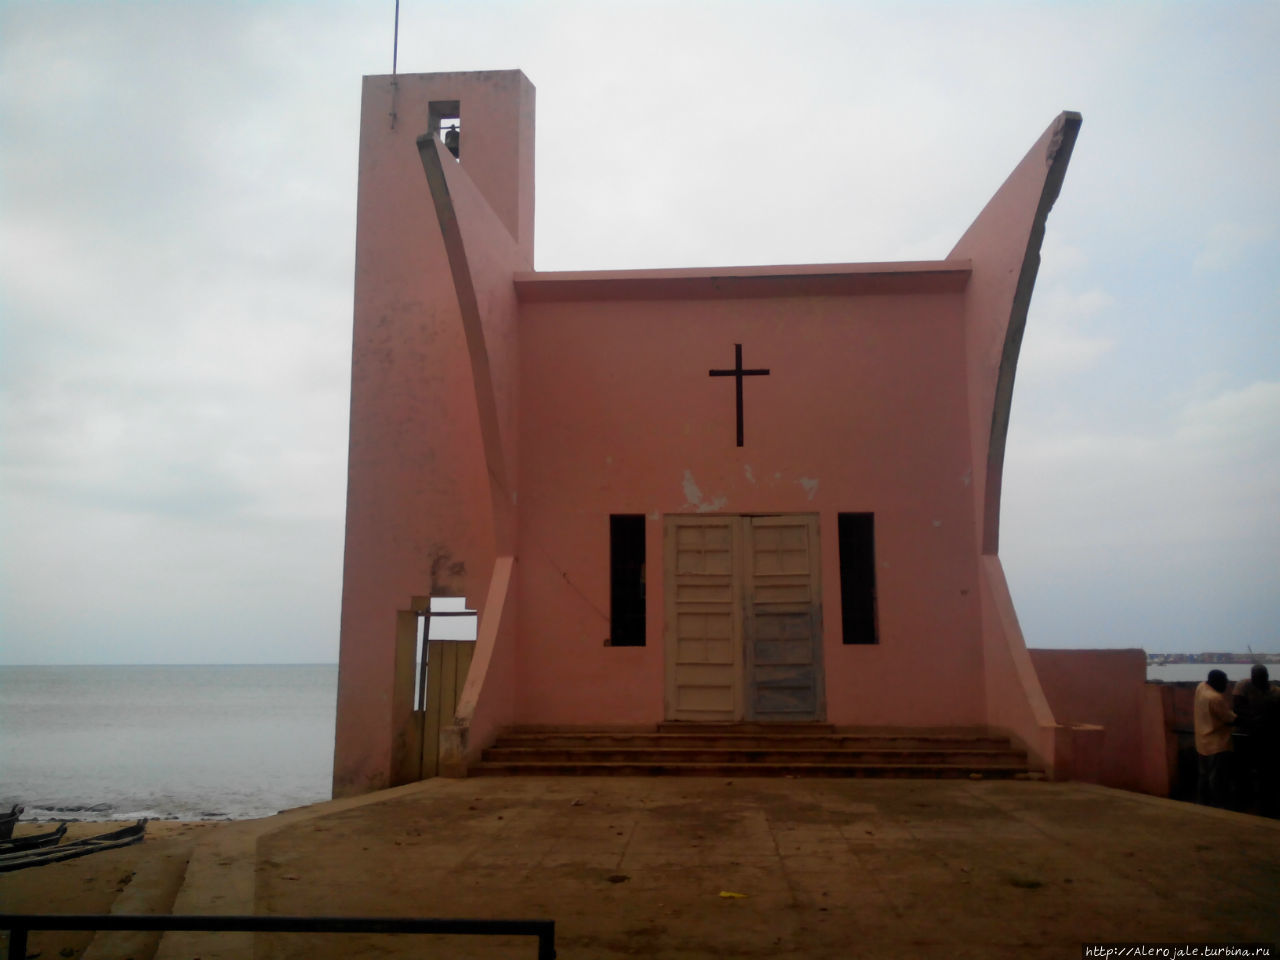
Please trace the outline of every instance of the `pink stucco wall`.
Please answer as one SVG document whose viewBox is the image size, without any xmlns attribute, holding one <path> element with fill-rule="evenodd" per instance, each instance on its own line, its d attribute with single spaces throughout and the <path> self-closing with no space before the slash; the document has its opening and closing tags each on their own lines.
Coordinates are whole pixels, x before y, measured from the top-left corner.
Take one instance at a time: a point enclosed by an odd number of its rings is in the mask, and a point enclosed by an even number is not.
<svg viewBox="0 0 1280 960">
<path fill-rule="evenodd" d="M 983 554 L 996 555 L 998 550 L 1002 471 L 1015 374 L 1029 305 L 1039 267 L 1041 246 L 1049 212 L 1056 201 L 1081 123 L 1079 114 L 1064 112 L 1053 121 L 1005 180 L 948 255 L 952 258 L 966 258 L 973 262 L 973 275 L 966 292 L 966 355 L 974 485 L 975 517 L 981 526 L 980 546 Z"/>
<path fill-rule="evenodd" d="M 672 513 L 819 513 L 822 551 L 828 719 L 837 723 L 983 723 L 984 715 L 964 395 L 963 332 L 960 293 L 915 293 L 907 282 L 896 295 L 666 299 L 660 275 L 644 299 L 524 303 L 522 307 L 520 573 L 522 626 L 520 716 L 530 723 L 633 723 L 663 720 L 663 599 L 661 516 Z M 642 650 L 608 647 L 608 514 L 647 514 L 649 645 Z M 875 511 L 881 644 L 848 647 L 841 642 L 836 517 L 838 511 Z M 732 366 L 735 342 L 743 345 L 743 364 L 772 372 L 745 382 L 745 447 L 735 447 L 734 383 L 708 376 L 708 369 Z M 894 677 L 912 677 L 910 697 Z"/>
<path fill-rule="evenodd" d="M 1064 112 L 1051 123 L 984 207 L 950 253 L 951 258 L 969 258 L 974 268 L 965 295 L 965 355 L 975 537 L 980 555 L 979 572 L 988 723 L 1007 731 L 1057 776 L 1068 776 L 1072 754 L 1083 753 L 1092 734 L 1081 732 L 1078 751 L 1072 731 L 1054 718 L 1030 661 L 998 553 L 1003 461 L 1017 364 L 1048 214 L 1057 198 L 1081 122 L 1079 114 Z"/>
<path fill-rule="evenodd" d="M 518 70 L 493 73 L 409 75 L 364 78 L 360 142 L 348 489 L 334 779 L 335 794 L 355 793 L 392 785 L 395 743 L 412 706 L 393 696 L 395 619 L 415 595 L 457 595 L 483 603 L 497 554 L 483 438 L 466 336 L 436 214 L 415 141 L 425 130 L 432 100 L 462 100 L 463 148 L 471 194 L 478 194 L 514 239 L 523 269 L 532 263 L 533 167 L 533 87 Z"/>
<path fill-rule="evenodd" d="M 826 719 L 842 725 L 994 725 L 1007 730 L 1052 769 L 1066 741 L 1049 708 L 1023 643 L 992 537 L 1012 373 L 1045 217 L 1065 165 L 1060 117 L 1017 168 L 947 261 L 914 263 L 546 274 L 532 271 L 533 89 L 520 73 L 366 77 L 361 134 L 348 514 L 334 785 L 338 795 L 389 785 L 409 704 L 395 692 L 395 621 L 414 595 L 461 593 L 482 610 L 475 659 L 440 756 L 456 774 L 504 724 L 639 724 L 664 719 L 663 516 L 674 514 L 817 514 L 823 590 Z M 879 645 L 842 644 L 836 528 L 839 512 L 875 513 Z M 609 647 L 609 514 L 646 515 L 648 645 Z M 429 102 L 460 100 L 463 150 L 457 162 L 425 132 Z M 742 344 L 744 365 L 771 370 L 744 383 L 745 446 L 735 446 L 734 382 L 707 374 L 733 365 L 735 344 Z"/>
<path fill-rule="evenodd" d="M 1070 777 L 1071 729 L 1057 722 L 1042 689 L 1024 641 L 1002 566 L 997 556 L 983 555 L 978 560 L 980 589 L 987 723 L 995 729 L 1006 731 L 1038 761 L 1059 778 Z"/>
<path fill-rule="evenodd" d="M 1143 650 L 1031 649 L 1030 656 L 1056 720 L 1063 725 L 1091 724 L 1104 728 L 1097 781 L 1105 785 L 1160 795 L 1168 795 L 1168 778 L 1162 704 L 1158 693 L 1146 684 L 1146 655 Z"/>
</svg>

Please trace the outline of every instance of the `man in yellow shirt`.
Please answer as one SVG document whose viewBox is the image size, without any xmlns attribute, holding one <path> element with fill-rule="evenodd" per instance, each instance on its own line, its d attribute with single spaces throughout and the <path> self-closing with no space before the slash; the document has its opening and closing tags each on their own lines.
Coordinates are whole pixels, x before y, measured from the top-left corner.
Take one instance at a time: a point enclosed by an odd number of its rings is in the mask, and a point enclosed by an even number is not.
<svg viewBox="0 0 1280 960">
<path fill-rule="evenodd" d="M 1199 756 L 1197 798 L 1198 803 L 1219 807 L 1226 806 L 1228 801 L 1231 751 L 1231 726 L 1237 718 L 1226 699 L 1227 677 L 1222 670 L 1215 669 L 1210 671 L 1205 682 L 1201 682 L 1196 688 L 1193 709 L 1196 750 Z"/>
</svg>

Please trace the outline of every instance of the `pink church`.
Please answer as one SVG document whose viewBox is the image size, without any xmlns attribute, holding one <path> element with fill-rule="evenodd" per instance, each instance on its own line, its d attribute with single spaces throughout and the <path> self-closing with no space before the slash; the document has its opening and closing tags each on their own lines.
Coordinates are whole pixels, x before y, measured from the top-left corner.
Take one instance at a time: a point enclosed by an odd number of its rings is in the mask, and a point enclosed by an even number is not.
<svg viewBox="0 0 1280 960">
<path fill-rule="evenodd" d="M 431 597 L 462 597 L 479 611 L 475 648 L 438 733 L 440 772 L 464 776 L 504 728 L 652 729 L 663 723 L 959 728 L 998 732 L 1024 750 L 1032 766 L 1061 777 L 1087 746 L 1088 730 L 1055 719 L 1022 637 L 998 554 L 1002 468 L 1017 359 L 1047 217 L 1062 183 L 1082 119 L 1069 111 L 1056 117 L 947 255 L 935 261 L 575 272 L 534 270 L 534 88 L 520 71 L 365 77 L 360 145 L 349 475 L 334 790 L 341 797 L 417 778 L 423 741 L 415 623 Z"/>
</svg>

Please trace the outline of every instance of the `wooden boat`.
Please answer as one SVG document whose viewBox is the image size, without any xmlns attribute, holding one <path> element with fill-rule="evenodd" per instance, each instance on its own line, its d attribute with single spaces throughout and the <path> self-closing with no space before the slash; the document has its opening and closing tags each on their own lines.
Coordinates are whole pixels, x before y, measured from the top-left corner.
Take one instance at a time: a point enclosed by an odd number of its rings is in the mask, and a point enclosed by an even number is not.
<svg viewBox="0 0 1280 960">
<path fill-rule="evenodd" d="M 67 827 L 65 821 L 53 830 L 5 840 L 0 840 L 0 855 L 57 845 L 66 833 Z"/>
<path fill-rule="evenodd" d="M 140 819 L 134 824 L 120 829 L 54 846 L 6 854 L 0 852 L 0 873 L 76 858 L 104 850 L 126 846 L 144 840 L 146 819 Z"/>
<path fill-rule="evenodd" d="M 0 840 L 6 840 L 11 838 L 14 827 L 17 822 L 19 817 L 25 808 L 19 804 L 14 804 L 9 812 L 4 814 L 0 815 Z"/>
</svg>

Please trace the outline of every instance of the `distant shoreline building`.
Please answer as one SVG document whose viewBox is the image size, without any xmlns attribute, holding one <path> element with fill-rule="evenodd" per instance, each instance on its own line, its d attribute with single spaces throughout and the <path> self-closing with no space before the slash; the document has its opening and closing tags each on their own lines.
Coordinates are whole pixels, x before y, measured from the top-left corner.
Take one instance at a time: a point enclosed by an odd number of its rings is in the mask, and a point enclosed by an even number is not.
<svg viewBox="0 0 1280 960">
<path fill-rule="evenodd" d="M 1149 665 L 1163 665 L 1184 663 L 1227 664 L 1280 664 L 1280 653 L 1245 653 L 1206 652 L 1202 653 L 1147 653 L 1147 661 Z"/>
</svg>

